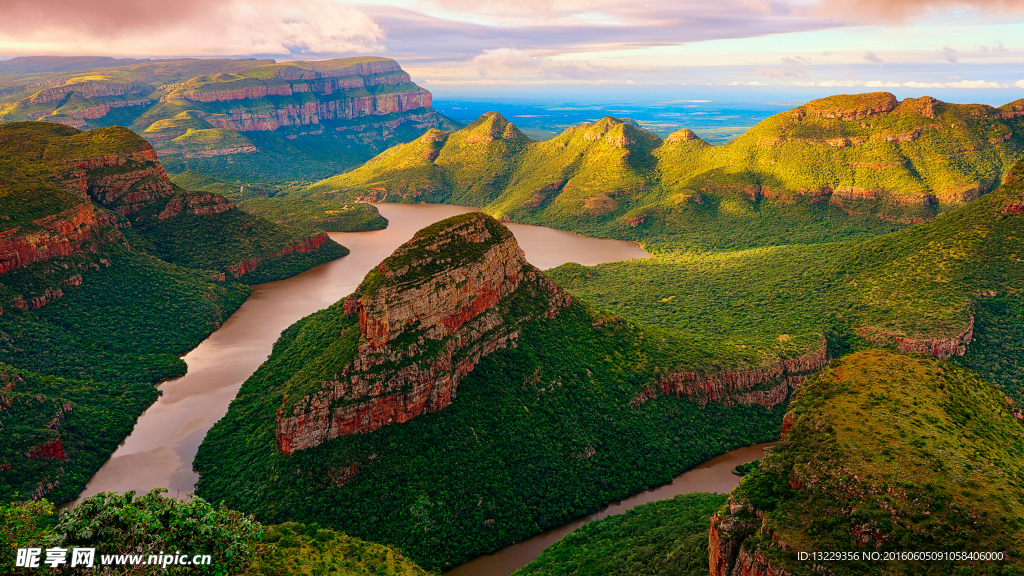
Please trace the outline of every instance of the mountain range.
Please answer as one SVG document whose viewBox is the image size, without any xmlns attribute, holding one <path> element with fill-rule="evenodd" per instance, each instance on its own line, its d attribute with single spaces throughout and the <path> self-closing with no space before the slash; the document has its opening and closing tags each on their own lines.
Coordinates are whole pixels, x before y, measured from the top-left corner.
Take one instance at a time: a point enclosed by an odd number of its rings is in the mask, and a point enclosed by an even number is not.
<svg viewBox="0 0 1024 576">
<path fill-rule="evenodd" d="M 391 149 L 354 170 L 287 194 L 293 197 L 351 201 L 442 202 L 480 207 L 502 220 L 545 225 L 597 235 L 640 240 L 657 247 L 669 243 L 709 249 L 809 242 L 875 234 L 929 219 L 996 188 L 1024 149 L 1021 127 L 1024 99 L 999 107 L 951 104 L 926 97 L 899 101 L 889 92 L 827 97 L 768 118 L 728 144 L 711 146 L 685 128 L 663 139 L 632 124 L 610 117 L 574 127 L 549 140 L 535 143 L 496 112 L 488 113 L 458 132 L 431 130 L 415 141 Z"/>
<path fill-rule="evenodd" d="M 161 155 L 165 166 L 173 172 L 195 169 L 225 177 L 259 177 L 271 179 L 308 179 L 350 168 L 394 144 L 414 139 L 429 128 L 453 129 L 458 125 L 431 109 L 431 94 L 415 84 L 393 59 L 372 57 L 278 63 L 267 59 L 191 59 L 169 60 L 60 59 L 27 57 L 8 62 L 0 68 L 0 122 L 39 120 L 85 129 L 121 125 L 145 137 Z"/>
</svg>

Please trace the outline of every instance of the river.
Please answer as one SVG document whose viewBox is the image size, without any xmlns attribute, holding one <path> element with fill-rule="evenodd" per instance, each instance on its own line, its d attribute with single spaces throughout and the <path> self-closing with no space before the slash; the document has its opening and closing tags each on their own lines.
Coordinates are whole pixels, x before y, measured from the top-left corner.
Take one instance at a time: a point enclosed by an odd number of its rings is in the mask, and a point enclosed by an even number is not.
<svg viewBox="0 0 1024 576">
<path fill-rule="evenodd" d="M 731 473 L 737 465 L 758 460 L 764 456 L 765 449 L 775 443 L 771 442 L 740 448 L 713 458 L 687 471 L 669 483 L 634 495 L 620 502 L 610 504 L 596 513 L 573 521 L 502 549 L 490 555 L 479 557 L 445 572 L 443 576 L 507 576 L 537 558 L 541 552 L 570 532 L 590 522 L 609 516 L 623 513 L 630 509 L 653 501 L 670 499 L 680 494 L 699 492 L 728 493 L 739 484 L 740 477 Z"/>
<path fill-rule="evenodd" d="M 101 492 L 135 490 L 143 494 L 155 487 L 169 488 L 171 496 L 182 496 L 193 491 L 198 478 L 191 465 L 206 432 L 222 417 L 243 383 L 269 355 L 279 333 L 299 319 L 328 306 L 353 292 L 367 272 L 423 227 L 451 216 L 475 210 L 471 208 L 446 205 L 376 204 L 390 223 L 385 230 L 354 233 L 330 233 L 331 238 L 351 249 L 350 254 L 285 280 L 255 285 L 251 297 L 216 331 L 183 358 L 188 367 L 187 375 L 159 383 L 162 395 L 140 416 L 133 430 L 87 485 L 80 498 Z M 543 227 L 510 224 L 511 229 L 530 263 L 544 270 L 570 261 L 588 265 L 650 256 L 635 243 L 608 239 L 595 239 Z"/>
</svg>

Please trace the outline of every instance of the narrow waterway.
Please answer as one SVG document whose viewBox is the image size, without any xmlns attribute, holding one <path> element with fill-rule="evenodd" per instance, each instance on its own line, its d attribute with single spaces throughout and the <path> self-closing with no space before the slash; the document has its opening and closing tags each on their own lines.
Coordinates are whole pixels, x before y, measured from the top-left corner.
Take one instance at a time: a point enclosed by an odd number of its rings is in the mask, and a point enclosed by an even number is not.
<svg viewBox="0 0 1024 576">
<path fill-rule="evenodd" d="M 597 512 L 502 549 L 490 555 L 480 557 L 445 572 L 443 576 L 508 576 L 538 557 L 542 551 L 570 532 L 592 521 L 625 512 L 630 509 L 653 501 L 671 499 L 677 495 L 695 492 L 727 493 L 739 484 L 740 477 L 731 473 L 737 465 L 759 460 L 773 443 L 764 443 L 741 448 L 713 458 L 678 476 L 671 483 L 636 494 L 620 502 L 611 504 Z"/>
<path fill-rule="evenodd" d="M 161 397 L 142 414 L 133 430 L 85 487 L 82 497 L 105 491 L 147 491 L 157 486 L 170 489 L 170 495 L 182 496 L 193 491 L 197 478 L 191 467 L 199 445 L 212 425 L 223 416 L 242 384 L 268 356 L 281 331 L 301 318 L 330 305 L 354 291 L 367 272 L 420 229 L 444 218 L 475 210 L 467 207 L 440 205 L 377 204 L 380 211 L 390 222 L 386 230 L 355 233 L 330 233 L 333 239 L 351 249 L 351 254 L 288 279 L 254 286 L 252 296 L 215 332 L 183 358 L 188 366 L 187 375 L 160 383 Z M 570 261 L 588 265 L 650 256 L 635 243 L 605 239 L 592 239 L 546 227 L 509 225 L 531 263 L 544 270 Z"/>
</svg>

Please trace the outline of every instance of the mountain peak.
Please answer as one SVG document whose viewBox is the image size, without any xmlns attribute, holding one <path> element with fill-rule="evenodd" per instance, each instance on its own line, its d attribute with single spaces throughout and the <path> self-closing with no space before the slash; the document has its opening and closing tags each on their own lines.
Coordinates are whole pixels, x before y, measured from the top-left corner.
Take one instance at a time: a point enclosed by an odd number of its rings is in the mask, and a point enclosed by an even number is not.
<svg viewBox="0 0 1024 576">
<path fill-rule="evenodd" d="M 304 366 L 289 379 L 289 388 L 277 417 L 278 448 L 287 455 L 340 436 L 369 432 L 393 423 L 403 423 L 423 413 L 443 409 L 453 401 L 459 381 L 484 357 L 496 350 L 515 345 L 523 322 L 556 315 L 572 298 L 527 262 L 512 233 L 491 216 L 477 212 L 452 217 L 421 230 L 369 273 L 353 295 L 323 313 L 295 338 L 304 351 Z M 308 351 L 331 341 L 320 356 Z"/>
<path fill-rule="evenodd" d="M 810 101 L 806 104 L 791 111 L 790 114 L 799 117 L 808 116 L 849 121 L 862 119 L 872 115 L 889 112 L 895 109 L 899 102 L 893 94 L 886 92 L 877 92 L 873 93 L 837 95 Z"/>
<path fill-rule="evenodd" d="M 683 128 L 669 135 L 665 140 L 666 143 L 677 142 L 686 142 L 695 141 L 703 143 L 704 141 L 696 135 L 696 133 L 689 129 Z"/>
<path fill-rule="evenodd" d="M 492 142 L 496 140 L 521 140 L 527 138 L 515 125 L 509 122 L 499 112 L 491 111 L 483 115 L 464 129 L 467 142 Z"/>
</svg>

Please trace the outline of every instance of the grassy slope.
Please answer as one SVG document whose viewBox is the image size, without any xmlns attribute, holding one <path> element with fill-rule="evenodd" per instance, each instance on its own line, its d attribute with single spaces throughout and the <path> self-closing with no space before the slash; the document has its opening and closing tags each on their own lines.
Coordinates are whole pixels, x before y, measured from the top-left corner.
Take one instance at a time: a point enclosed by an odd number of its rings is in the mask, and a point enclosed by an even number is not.
<svg viewBox="0 0 1024 576">
<path fill-rule="evenodd" d="M 1003 295 L 1024 289 L 1024 268 L 1020 260 L 1020 238 L 1024 236 L 1024 216 L 1000 214 L 1005 205 L 1024 196 L 1024 183 L 1016 177 L 998 191 L 910 229 L 861 241 L 827 244 L 765 248 L 719 253 L 664 252 L 651 259 L 606 264 L 590 268 L 569 264 L 549 272 L 553 279 L 583 298 L 648 325 L 737 341 L 765 350 L 779 346 L 780 337 L 790 345 L 803 340 L 809 345 L 817 333 L 830 333 L 834 343 L 861 326 L 916 338 L 955 336 L 964 326 L 970 313 L 990 290 Z"/>
<path fill-rule="evenodd" d="M 325 202 L 316 202 L 302 199 L 272 198 L 253 198 L 238 203 L 241 209 L 280 224 L 319 229 L 334 232 L 353 232 L 379 230 L 387 227 L 388 220 L 381 215 L 375 206 L 363 203 Z"/>
<path fill-rule="evenodd" d="M 515 572 L 513 576 L 706 576 L 708 569 L 708 525 L 711 517 L 726 501 L 726 495 L 695 493 L 677 496 L 673 499 L 649 503 L 626 512 L 589 523 L 567 535 L 541 553 L 539 557 L 523 568 Z"/>
<path fill-rule="evenodd" d="M 786 415 L 795 422 L 787 436 L 735 490 L 732 497 L 767 512 L 766 527 L 795 550 L 862 550 L 852 527 L 867 525 L 881 536 L 873 541 L 880 551 L 1011 551 L 1009 563 L 1024 569 L 1024 522 L 1024 471 L 1019 456 L 1024 450 L 1024 425 L 1012 415 L 1005 395 L 971 373 L 938 360 L 871 350 L 849 356 L 800 387 Z M 751 551 L 759 546 L 777 566 L 791 569 L 796 574 L 810 574 L 810 565 L 796 562 L 792 551 L 782 551 L 759 534 L 743 543 Z M 892 574 L 946 574 L 950 568 L 947 562 L 887 562 Z M 875 562 L 845 562 L 829 564 L 836 575 L 871 573 L 879 568 Z M 973 563 L 971 574 L 1002 574 L 1002 562 Z"/>
<path fill-rule="evenodd" d="M 297 574 L 337 574 L 341 576 L 427 576 L 427 572 L 395 550 L 382 545 L 364 541 L 329 529 L 322 529 L 316 524 L 305 525 L 294 521 L 268 527 L 263 538 L 264 552 L 246 573 L 259 574 L 266 576 L 289 576 Z"/>
<path fill-rule="evenodd" d="M 997 185 L 1024 149 L 1019 132 L 1020 118 L 1001 118 L 1013 105 L 998 109 L 985 106 L 938 103 L 931 112 L 920 100 L 906 100 L 890 112 L 850 121 L 815 116 L 807 111 L 834 105 L 851 106 L 879 95 L 822 99 L 763 121 L 737 140 L 721 146 L 671 137 L 665 141 L 612 118 L 572 128 L 548 141 L 532 142 L 495 113 L 489 113 L 458 133 L 431 132 L 419 140 L 392 148 L 354 171 L 332 177 L 293 195 L 314 198 L 350 200 L 360 196 L 400 201 L 450 202 L 479 206 L 496 216 L 592 234 L 642 240 L 655 247 L 730 248 L 836 240 L 874 235 L 902 227 L 901 222 L 929 218 L 970 196 L 972 188 L 986 191 Z M 822 189 L 841 192 L 830 200 L 815 195 Z M 921 201 L 926 193 L 938 197 L 938 205 Z M 851 146 L 832 145 L 836 140 L 849 141 Z"/>
<path fill-rule="evenodd" d="M 0 461 L 0 465 L 9 465 L 10 469 L 0 470 L 0 500 L 7 501 L 17 496 L 27 498 L 40 483 L 57 483 L 55 489 L 47 494 L 48 499 L 58 503 L 75 498 L 121 440 L 130 433 L 137 417 L 157 397 L 158 391 L 147 383 L 87 381 L 46 376 L 0 364 Z M 59 439 L 67 459 L 27 457 L 33 450 Z"/>
</svg>

